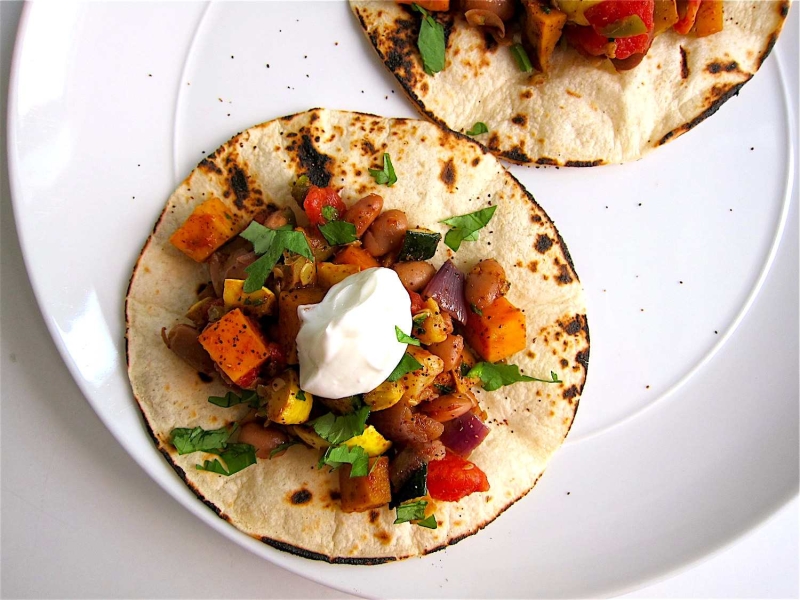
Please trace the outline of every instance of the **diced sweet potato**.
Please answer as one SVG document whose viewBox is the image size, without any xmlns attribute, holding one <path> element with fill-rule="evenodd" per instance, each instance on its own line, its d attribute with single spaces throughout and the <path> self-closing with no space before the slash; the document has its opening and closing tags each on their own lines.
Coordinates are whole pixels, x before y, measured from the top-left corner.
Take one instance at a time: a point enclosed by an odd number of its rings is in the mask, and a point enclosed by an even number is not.
<svg viewBox="0 0 800 600">
<path fill-rule="evenodd" d="M 468 322 L 464 332 L 467 343 L 487 361 L 494 362 L 504 359 L 524 349 L 527 344 L 525 315 L 504 297 L 499 297 L 491 305 L 483 310 L 481 316 L 471 311 Z"/>
<path fill-rule="evenodd" d="M 360 272 L 361 266 L 350 264 L 335 264 L 327 262 L 322 262 L 317 265 L 317 282 L 320 287 L 327 289 L 340 282 L 350 275 Z"/>
<path fill-rule="evenodd" d="M 722 31 L 723 27 L 723 4 L 722 0 L 703 0 L 699 7 L 695 21 L 695 33 L 697 37 L 704 37 Z"/>
<path fill-rule="evenodd" d="M 201 344 L 224 373 L 235 383 L 239 383 L 267 360 L 270 354 L 265 340 L 258 326 L 238 308 L 227 313 L 219 320 L 208 325 L 198 338 Z"/>
<path fill-rule="evenodd" d="M 287 358 L 287 364 L 298 364 L 298 359 L 296 343 L 296 339 L 300 329 L 300 322 L 297 312 L 298 306 L 319 303 L 327 291 L 321 288 L 311 287 L 313 288 L 303 288 L 281 292 L 278 300 L 279 313 L 278 340 L 282 347 Z"/>
<path fill-rule="evenodd" d="M 223 301 L 226 309 L 235 308 L 241 308 L 245 311 L 257 317 L 267 316 L 273 313 L 276 305 L 276 298 L 273 292 L 265 287 L 250 293 L 243 292 L 244 280 L 232 279 L 226 279 L 224 282 Z"/>
<path fill-rule="evenodd" d="M 448 11 L 450 6 L 450 0 L 396 0 L 400 4 L 416 4 L 425 9 L 432 12 L 439 11 Z"/>
<path fill-rule="evenodd" d="M 231 211 L 217 197 L 213 197 L 196 207 L 192 213 L 182 225 L 173 233 L 169 240 L 172 245 L 197 262 L 203 262 L 215 251 L 236 235 L 240 229 Z"/>
<path fill-rule="evenodd" d="M 532 64 L 539 71 L 548 72 L 550 59 L 562 33 L 567 17 L 565 13 L 538 0 L 521 0 L 524 9 L 522 23 L 522 44 L 528 54 Z"/>
<path fill-rule="evenodd" d="M 362 477 L 350 477 L 351 465 L 347 464 L 342 465 L 339 470 L 339 480 L 341 500 L 341 507 L 344 512 L 361 512 L 380 507 L 389 503 L 391 499 L 391 489 L 389 475 L 389 459 L 385 456 L 369 459 L 369 474 Z"/>
<path fill-rule="evenodd" d="M 348 245 L 336 255 L 333 262 L 336 264 L 346 264 L 359 266 L 362 270 L 380 266 L 376 259 L 370 253 L 356 245 Z"/>
<path fill-rule="evenodd" d="M 677 11 L 676 0 L 655 0 L 654 7 L 654 36 L 659 34 L 671 28 L 680 19 Z"/>
<path fill-rule="evenodd" d="M 414 345 L 407 346 L 407 353 L 409 354 L 423 366 L 420 369 L 407 373 L 401 377 L 399 381 L 404 389 L 403 399 L 407 401 L 410 406 L 415 406 L 422 401 L 421 393 L 428 387 L 432 385 L 435 379 L 443 370 L 444 363 L 441 358 L 422 348 Z"/>
</svg>

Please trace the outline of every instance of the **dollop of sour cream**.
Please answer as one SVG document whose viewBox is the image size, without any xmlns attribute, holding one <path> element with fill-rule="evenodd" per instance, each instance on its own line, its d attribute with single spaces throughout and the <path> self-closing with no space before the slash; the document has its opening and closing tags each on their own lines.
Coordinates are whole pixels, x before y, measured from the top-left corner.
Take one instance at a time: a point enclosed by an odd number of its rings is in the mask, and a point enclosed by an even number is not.
<svg viewBox="0 0 800 600">
<path fill-rule="evenodd" d="M 402 358 L 407 345 L 398 341 L 395 326 L 410 334 L 412 324 L 410 298 L 395 271 L 387 268 L 377 267 L 353 274 L 331 287 L 321 303 L 310 305 L 302 305 L 297 308 L 301 324 L 297 340 L 301 388 L 313 394 L 328 398 L 342 398 L 371 391 L 388 378 Z"/>
</svg>

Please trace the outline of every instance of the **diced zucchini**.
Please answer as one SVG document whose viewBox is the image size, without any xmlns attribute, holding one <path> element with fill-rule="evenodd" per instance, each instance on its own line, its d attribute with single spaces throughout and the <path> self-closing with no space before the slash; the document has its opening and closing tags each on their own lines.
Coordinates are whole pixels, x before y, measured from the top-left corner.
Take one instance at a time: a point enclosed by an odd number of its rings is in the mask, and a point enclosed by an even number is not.
<svg viewBox="0 0 800 600">
<path fill-rule="evenodd" d="M 276 305 L 276 298 L 273 292 L 265 287 L 251 293 L 243 292 L 244 280 L 232 279 L 226 279 L 224 282 L 223 300 L 226 309 L 239 308 L 243 309 L 244 311 L 257 317 L 267 316 L 273 313 Z"/>
<path fill-rule="evenodd" d="M 330 443 L 325 440 L 320 436 L 310 427 L 303 425 L 295 425 L 291 427 L 292 432 L 305 443 L 310 446 L 317 449 L 324 449 L 329 447 Z"/>
<path fill-rule="evenodd" d="M 197 206 L 189 217 L 172 235 L 169 240 L 172 245 L 197 262 L 203 262 L 215 251 L 236 235 L 240 229 L 236 220 L 231 212 L 222 201 L 214 196 Z"/>
<path fill-rule="evenodd" d="M 428 465 L 425 463 L 411 474 L 405 484 L 393 496 L 390 505 L 391 509 L 402 503 L 411 500 L 423 497 L 428 494 L 427 485 L 427 479 Z"/>
<path fill-rule="evenodd" d="M 423 367 L 404 375 L 399 381 L 405 390 L 403 397 L 411 406 L 417 405 L 421 400 L 421 395 L 424 389 L 433 384 L 435 379 L 443 370 L 443 362 L 441 358 L 417 346 L 409 345 L 406 351 L 413 356 Z"/>
<path fill-rule="evenodd" d="M 300 390 L 297 371 L 289 369 L 271 381 L 272 392 L 267 402 L 267 416 L 271 421 L 282 424 L 301 424 L 308 420 L 313 402 L 313 396 L 308 392 Z"/>
<path fill-rule="evenodd" d="M 441 238 L 441 234 L 427 229 L 413 229 L 407 231 L 397 260 L 400 261 L 415 261 L 428 260 L 434 256 Z"/>
<path fill-rule="evenodd" d="M 464 330 L 464 339 L 485 361 L 494 362 L 507 358 L 525 348 L 527 344 L 525 314 L 502 296 L 497 299 L 479 315 L 470 311 L 467 325 Z"/>
<path fill-rule="evenodd" d="M 317 282 L 320 287 L 327 289 L 340 282 L 349 276 L 360 272 L 361 267 L 357 265 L 347 264 L 336 264 L 328 262 L 322 262 L 317 265 Z"/>
<path fill-rule="evenodd" d="M 371 424 L 365 427 L 364 431 L 361 435 L 355 436 L 343 442 L 347 447 L 360 446 L 371 457 L 379 456 L 387 451 L 391 447 L 392 443 L 384 438 Z"/>
<path fill-rule="evenodd" d="M 219 320 L 209 324 L 198 337 L 199 342 L 215 362 L 233 382 L 238 384 L 242 378 L 261 366 L 270 355 L 264 338 L 258 326 L 239 309 L 234 309 L 223 316 Z"/>
<path fill-rule="evenodd" d="M 397 403 L 402 397 L 405 391 L 399 381 L 385 381 L 376 388 L 364 395 L 364 403 L 370 406 L 372 411 L 377 411 L 386 409 Z"/>
<path fill-rule="evenodd" d="M 352 467 L 348 464 L 342 465 L 339 470 L 339 482 L 342 512 L 361 512 L 387 505 L 391 499 L 391 490 L 389 474 L 389 461 L 387 457 L 369 458 L 369 474 L 362 477 L 350 477 Z"/>
</svg>

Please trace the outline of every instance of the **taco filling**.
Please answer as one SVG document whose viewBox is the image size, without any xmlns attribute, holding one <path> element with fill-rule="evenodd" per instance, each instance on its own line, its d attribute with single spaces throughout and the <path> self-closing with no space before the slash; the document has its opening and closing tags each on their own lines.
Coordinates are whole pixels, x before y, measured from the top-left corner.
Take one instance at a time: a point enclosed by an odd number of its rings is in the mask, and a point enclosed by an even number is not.
<svg viewBox="0 0 800 600">
<path fill-rule="evenodd" d="M 432 263 L 443 235 L 425 228 L 412 228 L 403 210 L 383 210 L 383 197 L 370 192 L 348 208 L 335 188 L 313 186 L 305 175 L 293 183 L 292 194 L 309 223 L 300 227 L 291 208 L 261 210 L 240 233 L 229 210 L 216 198 L 201 203 L 169 239 L 186 257 L 207 265 L 209 282 L 186 312 L 188 322 L 161 329 L 164 343 L 189 365 L 224 382 L 229 390 L 225 397 L 210 396 L 207 401 L 223 408 L 246 403 L 251 409 L 240 419 L 219 430 L 174 427 L 170 440 L 180 454 L 202 451 L 213 456 L 195 468 L 227 476 L 264 460 L 280 460 L 288 448 L 299 443 L 319 451 L 318 467 L 337 471 L 342 512 L 363 512 L 388 505 L 396 509 L 395 525 L 407 522 L 436 529 L 435 502 L 453 502 L 491 487 L 485 472 L 468 458 L 490 433 L 489 416 L 479 401 L 480 392 L 522 382 L 562 383 L 553 371 L 545 380 L 526 375 L 506 360 L 526 348 L 526 315 L 505 297 L 510 285 L 503 266 L 493 258 L 478 261 L 464 274 L 449 259 L 437 269 Z M 453 252 L 477 239 L 498 208 L 488 207 L 442 220 L 450 226 L 443 243 Z"/>
</svg>

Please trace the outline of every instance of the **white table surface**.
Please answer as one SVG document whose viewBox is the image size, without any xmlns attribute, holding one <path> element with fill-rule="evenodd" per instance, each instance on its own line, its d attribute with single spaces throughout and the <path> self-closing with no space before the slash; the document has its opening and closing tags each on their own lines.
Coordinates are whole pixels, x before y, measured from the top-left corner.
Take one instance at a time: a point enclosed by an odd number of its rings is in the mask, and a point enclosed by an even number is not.
<svg viewBox="0 0 800 600">
<path fill-rule="evenodd" d="M 202 524 L 166 494 L 132 461 L 97 418 L 67 371 L 48 333 L 28 281 L 14 225 L 7 178 L 5 113 L 10 60 L 22 4 L 0 1 L 0 74 L 3 120 L 0 139 L 0 378 L 0 594 L 4 598 L 162 598 L 166 597 L 197 598 L 341 598 L 349 596 L 304 579 L 253 556 Z M 632 598 L 797 598 L 799 594 L 798 503 L 797 497 L 760 526 L 698 564 L 624 596 Z"/>
</svg>

